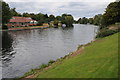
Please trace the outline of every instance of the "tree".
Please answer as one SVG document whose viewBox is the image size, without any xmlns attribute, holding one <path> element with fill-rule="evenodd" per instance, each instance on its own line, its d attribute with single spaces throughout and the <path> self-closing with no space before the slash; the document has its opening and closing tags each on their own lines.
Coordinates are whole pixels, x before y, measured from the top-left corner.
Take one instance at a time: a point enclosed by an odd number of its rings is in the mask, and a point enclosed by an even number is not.
<svg viewBox="0 0 120 80">
<path fill-rule="evenodd" d="M 27 13 L 23 13 L 22 16 L 25 17 L 30 17 L 31 15 L 30 14 L 26 12 Z"/>
<path fill-rule="evenodd" d="M 39 21 L 38 22 L 38 25 L 42 25 L 45 21 L 44 14 L 40 13 L 39 13 L 35 15 L 35 20 Z"/>
<path fill-rule="evenodd" d="M 67 27 L 72 27 L 73 25 L 74 20 L 72 16 L 70 15 L 66 16 L 65 15 L 65 20 L 64 20 Z"/>
<path fill-rule="evenodd" d="M 55 27 L 59 27 L 58 26 L 59 21 L 56 19 L 55 18 L 54 23 Z"/>
<path fill-rule="evenodd" d="M 79 18 L 78 23 L 83 24 L 87 24 L 89 22 L 87 18 L 85 17 L 81 18 Z"/>
<path fill-rule="evenodd" d="M 5 2 L 1 1 L 3 2 L 0 1 L 1 4 L 2 2 L 2 23 L 3 25 L 9 22 L 9 20 L 12 16 L 12 15 L 9 5 Z"/>
<path fill-rule="evenodd" d="M 56 19 L 59 21 L 63 20 L 62 19 L 62 17 L 60 16 L 56 16 Z"/>
<path fill-rule="evenodd" d="M 16 11 L 16 8 L 12 8 L 11 10 L 12 16 L 23 16 L 21 14 Z"/>
<path fill-rule="evenodd" d="M 79 18 L 77 22 L 77 23 L 81 23 L 81 18 Z"/>
<path fill-rule="evenodd" d="M 54 21 L 55 20 L 55 16 L 54 15 L 50 15 L 49 18 L 50 21 Z"/>
<path fill-rule="evenodd" d="M 47 14 L 44 15 L 45 18 L 49 18 Z"/>
<path fill-rule="evenodd" d="M 89 18 L 89 23 L 92 24 L 93 24 L 94 21 L 93 18 Z"/>
<path fill-rule="evenodd" d="M 44 17 L 44 21 L 45 23 L 49 23 L 49 18 L 47 14 L 45 14 Z"/>
<path fill-rule="evenodd" d="M 102 14 L 97 14 L 99 15 L 95 15 L 94 18 L 94 25 L 101 25 Z"/>
<path fill-rule="evenodd" d="M 37 20 L 36 15 L 37 14 L 31 13 L 30 12 L 30 17 L 35 20 Z"/>
<path fill-rule="evenodd" d="M 87 24 L 88 23 L 88 19 L 85 17 L 83 17 L 82 20 L 83 24 Z"/>
<path fill-rule="evenodd" d="M 108 26 L 112 24 L 115 24 L 116 22 L 120 22 L 120 1 L 118 2 L 114 2 L 109 4 L 106 9 L 105 13 L 103 14 L 102 21 L 102 25 L 104 26 Z"/>
</svg>

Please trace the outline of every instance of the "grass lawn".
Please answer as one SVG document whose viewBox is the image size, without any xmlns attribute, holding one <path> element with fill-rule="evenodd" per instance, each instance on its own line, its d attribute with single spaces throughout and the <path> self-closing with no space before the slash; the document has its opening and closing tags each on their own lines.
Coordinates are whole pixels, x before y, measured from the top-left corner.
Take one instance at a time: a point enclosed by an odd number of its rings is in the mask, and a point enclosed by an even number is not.
<svg viewBox="0 0 120 80">
<path fill-rule="evenodd" d="M 57 62 L 52 65 L 51 64 L 51 68 L 47 70 L 44 70 L 38 74 L 37 78 L 117 78 L 118 76 L 118 34 L 119 33 L 115 34 L 114 35 L 99 39 L 97 41 L 93 42 L 89 45 L 85 47 L 84 51 L 80 54 L 78 54 L 78 55 L 71 58 L 65 59 L 57 63 Z"/>
</svg>

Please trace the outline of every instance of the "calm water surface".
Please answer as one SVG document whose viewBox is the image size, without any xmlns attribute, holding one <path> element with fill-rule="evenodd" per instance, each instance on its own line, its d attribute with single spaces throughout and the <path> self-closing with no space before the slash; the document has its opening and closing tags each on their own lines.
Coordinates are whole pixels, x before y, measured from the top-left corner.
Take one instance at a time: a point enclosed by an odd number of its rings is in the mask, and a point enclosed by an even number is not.
<svg viewBox="0 0 120 80">
<path fill-rule="evenodd" d="M 94 40 L 98 27 L 97 27 L 93 25 L 86 25 L 74 24 L 74 27 L 72 28 L 63 28 L 65 29 L 60 28 L 56 28 L 40 29 L 29 30 L 15 31 L 7 31 L 2 33 L 2 40 L 3 38 L 2 47 L 2 53 L 0 54 L 2 58 L 2 65 L 0 65 L 0 69 L 2 66 L 2 77 L 5 78 L 12 78 L 21 76 L 32 69 L 39 67 L 42 63 L 46 63 L 50 60 L 55 60 L 68 54 L 68 53 L 76 50 L 78 45 L 80 45 L 88 43 Z"/>
</svg>

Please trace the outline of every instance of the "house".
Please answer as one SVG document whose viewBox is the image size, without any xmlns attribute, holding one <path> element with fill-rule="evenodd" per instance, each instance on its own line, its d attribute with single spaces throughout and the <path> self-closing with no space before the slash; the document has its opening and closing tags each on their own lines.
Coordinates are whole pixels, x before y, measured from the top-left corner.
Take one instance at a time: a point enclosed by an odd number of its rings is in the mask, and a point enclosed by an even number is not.
<svg viewBox="0 0 120 80">
<path fill-rule="evenodd" d="M 29 26 L 33 26 L 37 25 L 37 21 L 32 19 L 29 17 L 17 17 L 15 16 L 10 19 L 8 25 L 7 23 L 8 28 L 21 27 Z"/>
</svg>

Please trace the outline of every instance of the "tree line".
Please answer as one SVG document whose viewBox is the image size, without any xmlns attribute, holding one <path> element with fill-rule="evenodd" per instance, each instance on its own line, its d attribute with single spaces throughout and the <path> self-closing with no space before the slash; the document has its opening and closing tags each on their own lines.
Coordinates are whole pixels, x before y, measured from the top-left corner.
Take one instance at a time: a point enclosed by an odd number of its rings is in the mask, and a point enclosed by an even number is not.
<svg viewBox="0 0 120 80">
<path fill-rule="evenodd" d="M 16 8 L 10 8 L 8 4 L 6 2 L 2 1 L 2 3 L 0 0 L 0 2 L 2 5 L 2 23 L 3 25 L 8 23 L 10 18 L 12 18 L 14 16 L 27 17 L 31 17 L 33 19 L 38 21 L 38 25 L 42 25 L 44 23 L 51 23 L 49 22 L 53 21 L 57 23 L 59 22 L 57 21 L 61 21 L 62 24 L 66 24 L 66 26 L 72 26 L 72 25 L 74 21 L 74 19 L 72 15 L 70 14 L 62 14 L 61 16 L 57 16 L 50 14 L 52 15 L 49 15 L 41 13 L 36 14 L 34 13 L 28 13 L 26 12 L 22 14 L 16 11 Z"/>
<path fill-rule="evenodd" d="M 2 24 L 4 24 L 8 23 L 9 19 L 13 16 L 18 16 L 27 17 L 31 17 L 33 19 L 38 21 L 38 25 L 42 25 L 44 23 L 51 23 L 49 22 L 54 21 L 55 23 L 55 24 L 59 22 L 57 21 L 61 21 L 62 24 L 66 24 L 66 26 L 72 26 L 73 23 L 86 24 L 88 24 L 86 23 L 102 26 L 99 28 L 103 28 L 112 24 L 115 24 L 116 22 L 120 22 L 120 1 L 110 3 L 107 7 L 104 13 L 105 14 L 100 14 L 96 15 L 92 18 L 85 18 L 87 17 L 79 18 L 76 22 L 74 19 L 72 15 L 70 14 L 63 14 L 60 16 L 55 16 L 51 14 L 51 15 L 44 14 L 40 13 L 36 14 L 32 13 L 27 13 L 27 12 L 22 14 L 17 12 L 16 9 L 17 8 L 10 8 L 8 4 L 6 2 L 2 1 L 2 2 L 0 0 L 0 4 L 2 3 Z"/>
<path fill-rule="evenodd" d="M 87 24 L 87 23 L 96 25 L 100 26 L 101 29 L 110 25 L 120 22 L 120 1 L 116 1 L 118 2 L 113 2 L 108 5 L 104 13 L 102 14 L 95 15 L 93 18 L 85 18 L 87 17 L 80 18 L 76 21 L 75 22 L 75 23 L 86 24 Z"/>
</svg>

